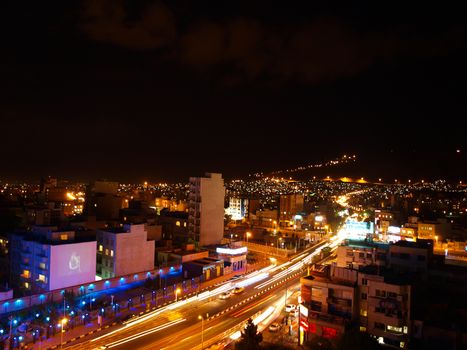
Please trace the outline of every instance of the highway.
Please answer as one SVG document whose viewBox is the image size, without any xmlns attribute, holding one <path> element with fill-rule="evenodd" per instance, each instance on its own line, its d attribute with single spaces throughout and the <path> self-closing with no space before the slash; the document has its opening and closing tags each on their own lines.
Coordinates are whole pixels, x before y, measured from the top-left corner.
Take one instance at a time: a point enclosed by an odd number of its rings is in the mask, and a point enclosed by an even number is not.
<svg viewBox="0 0 467 350">
<path fill-rule="evenodd" d="M 76 344 L 71 343 L 67 349 L 177 349 L 200 349 L 207 348 L 213 343 L 233 337 L 239 336 L 239 330 L 243 328 L 245 321 L 250 317 L 260 317 L 261 324 L 269 320 L 261 320 L 270 314 L 270 323 L 274 315 L 278 315 L 286 303 L 286 287 L 291 288 L 296 285 L 314 255 L 318 255 L 324 246 L 337 247 L 338 239 L 332 236 L 330 241 L 322 242 L 310 248 L 288 261 L 280 265 L 273 264 L 263 269 L 249 274 L 243 278 L 233 281 L 228 281 L 206 292 L 168 305 L 143 315 L 124 324 L 96 333 L 95 337 Z M 244 291 L 225 300 L 218 298 L 221 293 L 232 289 L 237 286 L 243 287 Z M 287 295 L 293 294 L 291 289 Z"/>
</svg>

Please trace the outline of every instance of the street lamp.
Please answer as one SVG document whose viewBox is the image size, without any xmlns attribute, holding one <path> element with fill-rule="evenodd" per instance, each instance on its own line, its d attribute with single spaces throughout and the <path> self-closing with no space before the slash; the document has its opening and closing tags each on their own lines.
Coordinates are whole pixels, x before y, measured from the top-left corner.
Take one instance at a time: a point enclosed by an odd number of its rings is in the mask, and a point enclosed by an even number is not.
<svg viewBox="0 0 467 350">
<path fill-rule="evenodd" d="M 198 315 L 198 319 L 201 320 L 201 328 L 202 326 L 201 339 L 202 340 L 201 349 L 205 348 L 204 347 L 204 318 L 200 315 Z"/>
<path fill-rule="evenodd" d="M 181 291 L 180 287 L 179 289 L 178 287 L 175 291 L 175 302 L 179 301 L 178 300 L 178 295 Z"/>
<path fill-rule="evenodd" d="M 68 320 L 65 318 L 64 318 L 60 321 L 61 329 L 61 336 L 60 347 L 62 350 L 63 346 L 63 339 L 64 327 Z"/>
</svg>

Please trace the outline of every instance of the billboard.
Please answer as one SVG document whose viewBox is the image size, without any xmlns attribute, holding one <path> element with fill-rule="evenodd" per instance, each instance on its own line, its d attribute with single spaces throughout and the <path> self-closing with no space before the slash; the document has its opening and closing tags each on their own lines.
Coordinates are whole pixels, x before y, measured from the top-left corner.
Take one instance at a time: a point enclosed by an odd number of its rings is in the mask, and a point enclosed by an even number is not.
<svg viewBox="0 0 467 350">
<path fill-rule="evenodd" d="M 59 289 L 81 284 L 95 281 L 96 269 L 96 241 L 86 242 L 50 246 L 50 265 L 49 286 L 50 290 Z"/>
</svg>

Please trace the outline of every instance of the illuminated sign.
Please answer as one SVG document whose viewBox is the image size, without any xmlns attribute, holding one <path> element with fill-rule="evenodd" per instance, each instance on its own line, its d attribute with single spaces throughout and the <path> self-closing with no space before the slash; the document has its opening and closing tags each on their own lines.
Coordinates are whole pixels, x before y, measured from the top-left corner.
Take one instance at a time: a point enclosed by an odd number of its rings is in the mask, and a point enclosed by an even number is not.
<svg viewBox="0 0 467 350">
<path fill-rule="evenodd" d="M 309 326 L 306 320 L 301 319 L 300 322 L 300 326 L 304 331 L 308 331 L 308 328 Z"/>
<path fill-rule="evenodd" d="M 79 273 L 80 271 L 80 256 L 75 252 L 73 252 L 70 257 L 70 259 L 68 263 L 70 271 L 71 270 L 78 270 Z"/>
<path fill-rule="evenodd" d="M 304 307 L 306 306 L 300 305 L 300 312 L 303 316 L 308 317 L 308 308 Z"/>
<path fill-rule="evenodd" d="M 50 248 L 50 273 L 48 277 L 49 285 L 49 290 L 59 289 L 81 284 L 88 283 L 95 281 L 96 269 L 96 241 L 68 244 L 52 245 Z"/>
<path fill-rule="evenodd" d="M 219 254 L 233 255 L 246 254 L 247 252 L 247 247 L 242 247 L 234 249 L 228 248 L 222 248 L 218 247 L 217 249 L 216 247 L 216 252 Z"/>
<path fill-rule="evenodd" d="M 396 226 L 389 226 L 387 230 L 388 233 L 393 234 L 400 234 L 401 228 Z"/>
<path fill-rule="evenodd" d="M 345 223 L 345 230 L 347 238 L 354 239 L 358 239 L 362 240 L 365 239 L 368 234 L 370 234 L 374 233 L 374 223 L 372 222 L 362 222 L 351 220 L 347 220 Z"/>
</svg>

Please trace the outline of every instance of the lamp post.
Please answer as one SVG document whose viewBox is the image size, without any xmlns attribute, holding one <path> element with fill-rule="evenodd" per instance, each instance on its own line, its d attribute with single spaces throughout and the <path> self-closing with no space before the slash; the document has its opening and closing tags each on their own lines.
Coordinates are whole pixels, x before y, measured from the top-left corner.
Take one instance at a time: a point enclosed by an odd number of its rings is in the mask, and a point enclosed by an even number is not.
<svg viewBox="0 0 467 350">
<path fill-rule="evenodd" d="M 64 348 L 63 347 L 63 339 L 64 327 L 67 322 L 67 320 L 68 319 L 64 318 L 60 321 L 61 327 L 61 332 L 60 349 Z"/>
<path fill-rule="evenodd" d="M 202 320 L 201 321 L 201 326 L 202 330 L 201 335 L 201 341 L 202 341 L 201 345 L 201 349 L 205 348 L 204 347 L 204 318 L 200 315 L 198 315 L 198 319 Z"/>
<path fill-rule="evenodd" d="M 9 316 L 10 323 L 9 338 L 8 337 L 9 345 L 9 349 L 11 349 L 13 344 L 12 341 L 12 328 L 13 320 L 13 316 L 11 316 L 13 315 Z"/>
</svg>

